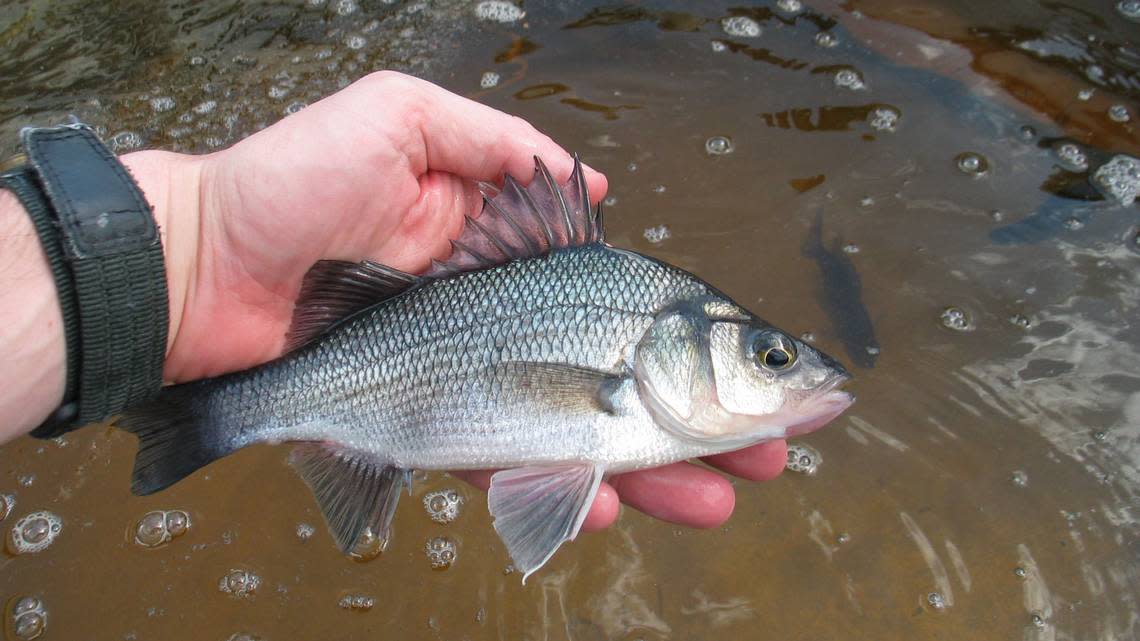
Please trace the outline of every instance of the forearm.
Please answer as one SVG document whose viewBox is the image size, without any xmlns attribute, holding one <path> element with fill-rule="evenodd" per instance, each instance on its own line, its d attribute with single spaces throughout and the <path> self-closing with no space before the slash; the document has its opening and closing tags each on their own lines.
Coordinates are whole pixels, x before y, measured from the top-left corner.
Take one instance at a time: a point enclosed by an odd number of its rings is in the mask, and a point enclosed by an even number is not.
<svg viewBox="0 0 1140 641">
<path fill-rule="evenodd" d="M 62 401 L 67 369 L 63 323 L 57 290 L 41 242 L 29 217 L 14 195 L 6 190 L 0 190 L 0 364 L 0 444 L 27 433 L 46 418 Z M 162 152 L 140 152 L 120 158 L 129 169 L 152 206 L 162 237 L 169 295 L 168 351 L 176 336 L 196 260 L 199 161 L 195 158 Z"/>
</svg>

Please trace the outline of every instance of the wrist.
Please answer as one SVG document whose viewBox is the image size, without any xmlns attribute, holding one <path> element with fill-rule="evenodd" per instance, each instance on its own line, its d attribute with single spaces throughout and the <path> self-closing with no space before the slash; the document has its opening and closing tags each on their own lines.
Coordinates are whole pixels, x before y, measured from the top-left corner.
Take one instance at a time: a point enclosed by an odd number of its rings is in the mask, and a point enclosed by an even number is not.
<svg viewBox="0 0 1140 641">
<path fill-rule="evenodd" d="M 194 286 L 198 263 L 201 180 L 204 157 L 157 151 L 140 151 L 121 156 L 119 160 L 126 166 L 152 208 L 162 241 L 169 300 L 169 328 L 167 336 L 166 354 L 168 358 L 177 339 L 189 298 Z"/>
</svg>

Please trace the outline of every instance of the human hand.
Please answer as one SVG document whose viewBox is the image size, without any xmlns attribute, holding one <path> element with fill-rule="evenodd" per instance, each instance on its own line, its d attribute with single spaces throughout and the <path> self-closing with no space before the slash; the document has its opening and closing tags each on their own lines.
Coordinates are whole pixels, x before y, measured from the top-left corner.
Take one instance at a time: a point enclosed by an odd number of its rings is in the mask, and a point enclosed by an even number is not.
<svg viewBox="0 0 1140 641">
<path fill-rule="evenodd" d="M 479 211 L 482 201 L 474 181 L 500 182 L 505 172 L 527 181 L 533 173 L 533 156 L 541 156 L 559 182 L 567 180 L 573 164 L 567 152 L 522 120 L 462 98 L 424 81 L 388 71 L 374 74 L 223 151 L 198 158 L 148 151 L 123 157 L 155 205 L 165 237 L 171 296 L 171 337 L 165 368 L 166 379 L 181 382 L 247 368 L 280 356 L 303 275 L 319 259 L 372 260 L 414 273 L 449 252 L 448 239 L 459 235 L 464 215 Z M 712 527 L 726 520 L 734 505 L 733 487 L 720 475 L 685 462 L 656 469 L 616 476 L 602 486 L 584 528 L 602 529 L 616 519 L 619 499 L 658 518 L 699 527 Z M 706 460 L 735 475 L 762 481 L 773 477 L 783 468 L 785 451 L 782 440 Z M 586 178 L 594 205 L 606 194 L 606 179 L 587 167 Z M 170 176 L 175 186 L 153 187 L 151 176 Z M 471 481 L 485 488 L 490 473 L 471 473 Z"/>
</svg>

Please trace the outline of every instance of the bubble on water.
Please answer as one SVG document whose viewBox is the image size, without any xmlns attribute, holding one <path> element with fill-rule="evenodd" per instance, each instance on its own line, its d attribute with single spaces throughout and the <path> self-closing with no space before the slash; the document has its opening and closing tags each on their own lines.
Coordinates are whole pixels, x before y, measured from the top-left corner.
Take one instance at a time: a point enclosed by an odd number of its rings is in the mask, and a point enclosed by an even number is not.
<svg viewBox="0 0 1140 641">
<path fill-rule="evenodd" d="M 734 145 L 731 139 L 726 136 L 714 136 L 707 139 L 705 145 L 706 152 L 710 155 L 725 155 L 734 152 Z"/>
<path fill-rule="evenodd" d="M 1132 204 L 1140 193 L 1140 161 L 1130 156 L 1122 155 L 1117 155 L 1095 171 L 1093 182 L 1105 195 L 1116 200 L 1121 204 L 1127 206 Z"/>
<path fill-rule="evenodd" d="M 463 497 L 454 489 L 445 489 L 428 493 L 423 498 L 423 505 L 430 518 L 435 522 L 444 524 L 453 522 L 458 518 L 463 501 Z"/>
<path fill-rule="evenodd" d="M 726 34 L 736 37 L 753 38 L 760 36 L 762 31 L 760 26 L 756 21 L 749 17 L 745 16 L 732 16 L 722 20 L 721 25 Z"/>
<path fill-rule="evenodd" d="M 27 515 L 16 521 L 9 533 L 7 541 L 9 551 L 14 554 L 38 553 L 49 547 L 54 541 L 62 529 L 62 521 L 59 516 L 47 511 L 38 511 Z"/>
<path fill-rule="evenodd" d="M 1116 10 L 1124 17 L 1130 20 L 1140 21 L 1140 0 L 1120 0 L 1116 5 Z"/>
<path fill-rule="evenodd" d="M 926 599 L 928 604 L 933 608 L 937 610 L 945 609 L 946 605 L 946 599 L 940 592 L 932 592 L 928 594 Z"/>
<path fill-rule="evenodd" d="M 218 103 L 213 100 L 206 100 L 192 107 L 192 111 L 197 114 L 202 115 L 213 112 L 216 108 Z"/>
<path fill-rule="evenodd" d="M 875 201 L 873 197 L 867 196 L 860 200 L 860 205 L 863 207 L 870 207 L 874 205 Z"/>
<path fill-rule="evenodd" d="M 121 131 L 111 136 L 107 141 L 112 151 L 119 153 L 133 150 L 143 146 L 143 140 L 140 135 L 132 131 Z"/>
<path fill-rule="evenodd" d="M 858 253 L 861 251 L 859 246 L 853 243 L 847 243 L 842 246 L 842 251 L 849 254 L 853 254 Z"/>
<path fill-rule="evenodd" d="M 892 132 L 896 130 L 897 124 L 901 114 L 896 109 L 889 107 L 877 107 L 868 114 L 868 121 L 871 127 L 879 131 L 885 131 Z"/>
<path fill-rule="evenodd" d="M 1015 326 L 1024 329 L 1028 329 L 1031 323 L 1029 318 L 1021 314 L 1014 314 L 1009 317 L 1009 322 Z"/>
<path fill-rule="evenodd" d="M 801 0 L 778 0 L 776 4 L 778 9 L 786 13 L 797 14 L 803 10 L 803 6 Z"/>
<path fill-rule="evenodd" d="M 872 345 L 864 346 L 866 353 L 872 356 L 878 356 L 881 352 L 881 348 Z"/>
<path fill-rule="evenodd" d="M 363 36 L 354 34 L 345 38 L 345 44 L 349 49 L 356 50 L 360 50 L 366 45 L 367 41 Z"/>
<path fill-rule="evenodd" d="M 46 631 L 48 613 L 41 599 L 29 596 L 25 596 L 13 600 L 9 613 L 10 628 L 15 638 L 21 641 L 30 641 L 38 638 Z"/>
<path fill-rule="evenodd" d="M 434 537 L 427 540 L 425 547 L 425 552 L 432 568 L 436 570 L 442 570 L 446 569 L 452 565 L 456 558 L 456 545 L 454 541 L 446 537 Z"/>
<path fill-rule="evenodd" d="M 181 510 L 158 511 L 148 512 L 137 522 L 134 533 L 134 539 L 135 543 L 144 547 L 157 547 L 187 532 L 191 525 L 189 514 Z"/>
<path fill-rule="evenodd" d="M 665 185 L 659 184 L 652 187 L 652 191 L 657 194 L 665 193 L 667 189 Z"/>
<path fill-rule="evenodd" d="M 228 637 L 226 641 L 262 641 L 262 637 L 248 633 L 235 633 Z"/>
<path fill-rule="evenodd" d="M 800 443 L 793 443 L 787 445 L 787 456 L 785 468 L 790 471 L 810 475 L 814 475 L 818 470 L 819 466 L 822 462 L 822 456 L 820 452 L 813 447 Z"/>
<path fill-rule="evenodd" d="M 612 207 L 616 205 L 618 201 L 617 197 L 612 195 L 606 197 L 603 202 L 604 206 L 608 207 Z"/>
<path fill-rule="evenodd" d="M 1078 100 L 1083 101 L 1089 101 L 1094 94 L 1095 89 L 1083 89 L 1078 92 L 1077 96 Z"/>
<path fill-rule="evenodd" d="M 944 308 L 940 316 L 942 325 L 952 330 L 965 332 L 973 329 L 970 317 L 967 312 L 957 307 L 950 306 Z"/>
<path fill-rule="evenodd" d="M 989 164 L 986 158 L 980 154 L 973 152 L 964 152 L 955 157 L 955 164 L 961 172 L 973 176 L 980 176 L 985 174 L 989 168 Z"/>
<path fill-rule="evenodd" d="M 484 89 L 489 89 L 498 85 L 500 81 L 500 75 L 497 73 L 492 71 L 488 71 L 483 73 L 480 80 L 480 87 Z"/>
<path fill-rule="evenodd" d="M 308 541 L 315 533 L 315 528 L 311 524 L 305 523 L 299 523 L 296 528 L 295 532 L 298 539 L 303 543 Z"/>
<path fill-rule="evenodd" d="M 817 46 L 828 48 L 835 47 L 838 43 L 838 39 L 834 34 L 824 31 L 820 31 L 814 37 L 814 41 Z"/>
<path fill-rule="evenodd" d="M 283 115 L 292 115 L 299 112 L 308 106 L 306 102 L 300 101 L 293 101 L 286 106 L 283 110 Z"/>
<path fill-rule="evenodd" d="M 834 82 L 836 86 L 853 90 L 861 90 L 865 88 L 864 82 L 861 76 L 857 71 L 850 69 L 842 69 L 837 71 L 834 77 Z"/>
<path fill-rule="evenodd" d="M 1010 479 L 1013 484 L 1019 487 L 1027 487 L 1028 483 L 1028 475 L 1022 470 L 1014 470 L 1011 474 Z"/>
<path fill-rule="evenodd" d="M 479 19 L 503 23 L 508 23 L 518 21 L 526 15 L 522 9 L 512 3 L 501 0 L 485 0 L 478 3 L 475 7 L 475 14 Z"/>
<path fill-rule="evenodd" d="M 1020 566 L 1014 568 L 1014 575 L 1019 578 L 1025 578 L 1027 575 L 1027 570 Z"/>
<path fill-rule="evenodd" d="M 1065 142 L 1055 146 L 1054 151 L 1055 155 L 1065 168 L 1071 171 L 1082 172 L 1087 171 L 1089 165 L 1087 156 L 1078 144 L 1070 142 Z"/>
<path fill-rule="evenodd" d="M 163 96 L 155 97 L 150 99 L 149 103 L 152 109 L 156 112 L 165 112 L 174 108 L 176 104 L 175 100 L 171 97 Z"/>
<path fill-rule="evenodd" d="M 16 479 L 20 485 L 24 487 L 31 487 L 34 483 L 36 478 L 35 474 L 30 473 L 28 474 L 21 475 Z"/>
<path fill-rule="evenodd" d="M 639 167 L 637 163 L 635 162 L 630 162 L 627 166 L 627 170 L 630 172 L 634 172 L 638 171 Z"/>
<path fill-rule="evenodd" d="M 1122 104 L 1116 104 L 1109 107 L 1107 114 L 1111 120 L 1122 123 L 1130 121 L 1130 114 L 1126 106 Z"/>
<path fill-rule="evenodd" d="M 815 336 L 813 332 L 807 331 L 800 334 L 800 340 L 807 342 L 811 342 L 815 340 Z"/>
<path fill-rule="evenodd" d="M 1062 223 L 1065 228 L 1070 231 L 1077 231 L 1083 229 L 1085 225 L 1083 221 L 1076 217 L 1068 217 Z"/>
<path fill-rule="evenodd" d="M 338 0 L 334 5 L 334 10 L 338 15 L 343 16 L 350 15 L 358 11 L 359 7 L 355 0 Z"/>
<path fill-rule="evenodd" d="M 717 40 L 713 40 L 710 44 L 712 51 L 716 53 L 720 53 L 727 50 L 726 44 L 722 42 Z"/>
<path fill-rule="evenodd" d="M 1028 142 L 1033 140 L 1037 137 L 1037 132 L 1035 128 L 1029 125 L 1023 125 L 1018 129 L 1019 136 L 1023 141 Z"/>
<path fill-rule="evenodd" d="M 272 85 L 267 92 L 268 97 L 274 99 L 281 99 L 288 95 L 289 91 L 289 88 L 278 85 Z"/>
<path fill-rule="evenodd" d="M 1107 437 L 1107 433 L 1103 430 L 1098 430 L 1092 433 L 1093 439 L 1099 442 L 1103 442 Z"/>
<path fill-rule="evenodd" d="M 207 63 L 206 58 L 200 55 L 195 55 L 188 58 L 188 63 L 192 66 L 201 66 Z"/>
<path fill-rule="evenodd" d="M 1042 628 L 1046 627 L 1046 619 L 1040 614 L 1035 612 L 1030 616 L 1030 621 L 1033 626 L 1037 628 Z"/>
<path fill-rule="evenodd" d="M 502 574 L 505 576 L 509 575 L 515 572 L 515 568 L 513 564 L 509 563 L 504 567 Z"/>
<path fill-rule="evenodd" d="M 14 496 L 10 494 L 0 494 L 0 521 L 4 520 L 12 511 L 15 507 L 16 501 Z"/>
<path fill-rule="evenodd" d="M 378 557 L 383 551 L 386 546 L 386 542 L 376 535 L 376 533 L 369 527 L 364 530 L 359 536 L 352 550 L 350 551 L 349 556 L 355 560 L 363 562 L 369 561 Z"/>
<path fill-rule="evenodd" d="M 645 229 L 643 235 L 647 241 L 654 244 L 658 244 L 671 237 L 671 233 L 668 227 L 664 225 L 657 225 L 657 226 Z"/>
<path fill-rule="evenodd" d="M 372 609 L 376 603 L 373 597 L 361 594 L 343 594 L 338 601 L 338 606 L 343 609 L 362 611 L 367 611 Z"/>
<path fill-rule="evenodd" d="M 256 574 L 251 571 L 243 569 L 232 569 L 219 580 L 218 587 L 219 591 L 237 598 L 246 598 L 252 596 L 261 584 L 261 578 Z"/>
</svg>

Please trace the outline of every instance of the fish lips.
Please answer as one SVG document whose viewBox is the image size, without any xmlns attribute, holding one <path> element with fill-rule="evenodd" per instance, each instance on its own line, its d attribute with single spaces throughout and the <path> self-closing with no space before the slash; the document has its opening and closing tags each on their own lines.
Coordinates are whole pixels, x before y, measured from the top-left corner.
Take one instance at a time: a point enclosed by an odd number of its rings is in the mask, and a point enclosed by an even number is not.
<svg viewBox="0 0 1140 641">
<path fill-rule="evenodd" d="M 786 438 L 801 436 L 816 431 L 829 423 L 841 414 L 854 403 L 855 397 L 850 393 L 836 389 L 851 379 L 850 375 L 845 372 L 834 377 L 822 386 L 804 405 L 811 408 L 810 413 L 804 416 L 803 420 L 786 426 Z"/>
</svg>

